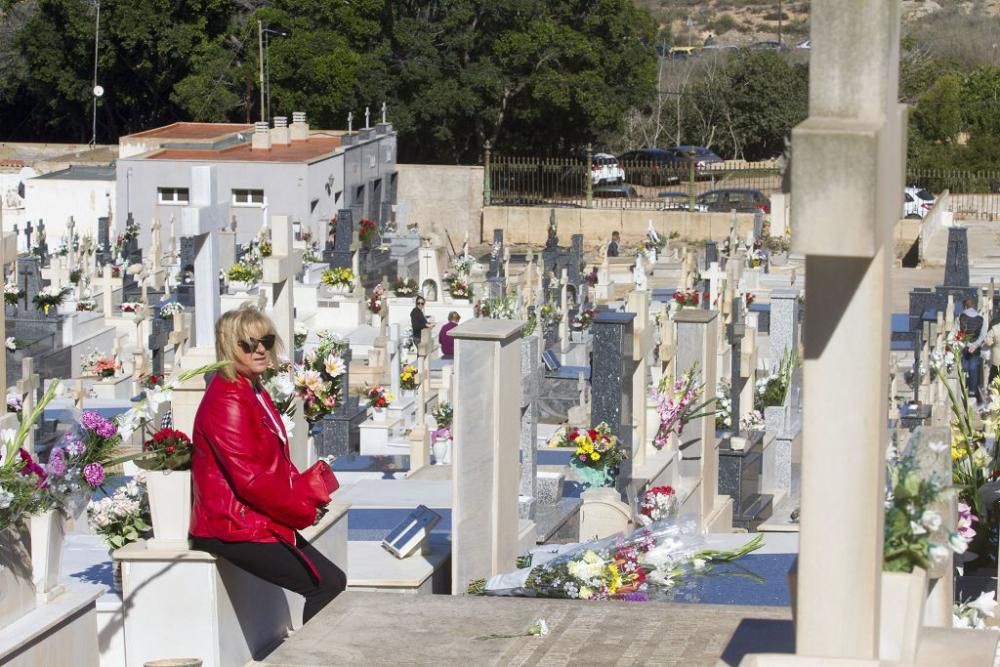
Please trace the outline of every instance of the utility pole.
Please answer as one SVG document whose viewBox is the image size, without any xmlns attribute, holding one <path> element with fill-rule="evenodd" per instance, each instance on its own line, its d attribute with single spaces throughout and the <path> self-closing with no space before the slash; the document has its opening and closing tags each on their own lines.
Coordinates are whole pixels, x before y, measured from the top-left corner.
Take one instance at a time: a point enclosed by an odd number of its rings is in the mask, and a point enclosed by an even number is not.
<svg viewBox="0 0 1000 667">
<path fill-rule="evenodd" d="M 263 53 L 263 32 L 262 21 L 258 19 L 258 35 L 259 57 L 259 77 L 260 99 L 261 108 L 260 111 L 260 119 L 265 122 L 266 118 L 264 117 L 265 111 L 264 66 Z"/>
</svg>

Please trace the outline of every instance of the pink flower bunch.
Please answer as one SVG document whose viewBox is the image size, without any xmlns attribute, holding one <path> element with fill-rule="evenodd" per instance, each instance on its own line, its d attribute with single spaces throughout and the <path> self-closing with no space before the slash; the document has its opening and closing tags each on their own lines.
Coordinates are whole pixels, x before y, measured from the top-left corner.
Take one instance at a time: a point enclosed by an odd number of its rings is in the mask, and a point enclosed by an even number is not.
<svg viewBox="0 0 1000 667">
<path fill-rule="evenodd" d="M 658 392 L 656 396 L 657 400 L 657 410 L 660 420 L 660 426 L 654 438 L 653 444 L 658 449 L 662 449 L 669 441 L 670 435 L 675 432 L 679 435 L 688 421 L 686 416 L 690 408 L 698 397 L 699 391 L 697 387 L 687 387 L 685 380 L 681 379 L 674 383 L 672 392 Z"/>
<path fill-rule="evenodd" d="M 83 476 L 87 483 L 93 488 L 99 487 L 103 482 L 105 478 L 105 471 L 103 466 L 98 463 L 88 463 L 83 470 Z"/>
<path fill-rule="evenodd" d="M 976 531 L 972 528 L 972 524 L 980 520 L 973 514 L 970 505 L 960 501 L 958 505 L 958 514 L 957 531 L 959 535 L 964 541 L 969 542 L 976 535 Z"/>
</svg>

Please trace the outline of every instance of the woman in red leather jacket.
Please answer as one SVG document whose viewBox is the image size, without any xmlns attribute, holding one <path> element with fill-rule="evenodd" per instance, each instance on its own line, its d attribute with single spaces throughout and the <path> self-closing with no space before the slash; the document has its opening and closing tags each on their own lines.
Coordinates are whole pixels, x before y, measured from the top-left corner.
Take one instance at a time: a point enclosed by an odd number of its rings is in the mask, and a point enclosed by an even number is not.
<svg viewBox="0 0 1000 667">
<path fill-rule="evenodd" d="M 212 379 L 201 402 L 194 422 L 192 471 L 193 501 L 190 531 L 193 548 L 221 556 L 247 572 L 305 596 L 304 623 L 346 588 L 346 575 L 296 532 L 319 521 L 338 483 L 326 463 L 320 462 L 300 473 L 290 460 L 288 439 L 280 417 L 260 382 L 261 375 L 276 359 L 275 345 L 278 341 L 271 320 L 256 309 L 246 307 L 225 313 L 215 325 L 217 359 L 232 361 Z"/>
</svg>

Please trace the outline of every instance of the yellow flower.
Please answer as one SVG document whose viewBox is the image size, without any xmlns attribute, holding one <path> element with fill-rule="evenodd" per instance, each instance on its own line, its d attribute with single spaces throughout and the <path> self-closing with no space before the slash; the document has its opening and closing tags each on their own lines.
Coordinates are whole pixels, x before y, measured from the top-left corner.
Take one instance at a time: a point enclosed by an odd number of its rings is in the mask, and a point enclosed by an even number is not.
<svg viewBox="0 0 1000 667">
<path fill-rule="evenodd" d="M 579 591 L 579 598 L 585 600 L 593 598 L 593 592 L 590 588 L 586 587 L 581 587 Z"/>
<path fill-rule="evenodd" d="M 596 461 L 600 460 L 600 454 L 596 452 L 594 452 L 590 454 L 591 460 Z"/>
</svg>

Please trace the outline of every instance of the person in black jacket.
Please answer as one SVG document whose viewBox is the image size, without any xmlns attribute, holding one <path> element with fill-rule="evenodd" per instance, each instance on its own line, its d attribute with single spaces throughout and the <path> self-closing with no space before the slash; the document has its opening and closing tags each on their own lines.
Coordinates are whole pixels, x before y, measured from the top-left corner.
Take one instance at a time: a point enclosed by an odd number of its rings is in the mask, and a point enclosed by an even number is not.
<svg viewBox="0 0 1000 667">
<path fill-rule="evenodd" d="M 415 306 L 410 313 L 412 333 L 412 338 L 414 345 L 419 345 L 421 334 L 424 329 L 432 328 L 433 325 L 429 323 L 423 311 L 425 299 L 422 295 L 416 298 Z"/>
<path fill-rule="evenodd" d="M 619 232 L 615 231 L 612 235 L 612 239 L 607 248 L 607 257 L 618 257 L 620 252 L 619 243 L 620 245 L 620 236 Z"/>
</svg>

